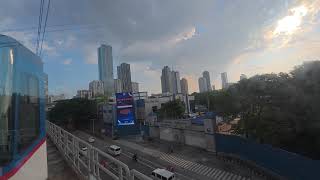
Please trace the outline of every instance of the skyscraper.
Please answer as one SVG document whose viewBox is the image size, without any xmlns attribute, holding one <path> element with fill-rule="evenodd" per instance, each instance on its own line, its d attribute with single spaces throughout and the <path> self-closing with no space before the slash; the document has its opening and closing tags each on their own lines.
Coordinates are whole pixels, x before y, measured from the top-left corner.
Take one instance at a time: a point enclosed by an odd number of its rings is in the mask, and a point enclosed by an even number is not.
<svg viewBox="0 0 320 180">
<path fill-rule="evenodd" d="M 122 92 L 132 92 L 132 86 L 131 77 L 130 64 L 124 63 L 120 64 L 121 65 L 117 67 L 118 80 L 119 79 L 120 79 L 122 84 Z"/>
<path fill-rule="evenodd" d="M 240 76 L 240 80 L 245 79 L 247 79 L 247 76 L 245 74 L 241 74 Z"/>
<path fill-rule="evenodd" d="M 228 73 L 224 72 L 222 73 L 221 74 L 222 88 L 223 89 L 229 88 L 228 87 L 228 83 L 227 74 Z"/>
<path fill-rule="evenodd" d="M 106 96 L 110 96 L 112 95 L 114 91 L 114 87 L 113 82 L 114 84 L 113 73 L 113 65 L 112 48 L 111 46 L 102 44 L 98 49 L 98 56 L 99 74 L 99 80 L 102 81 L 103 81 L 104 87 L 104 93 Z"/>
<path fill-rule="evenodd" d="M 167 66 L 165 66 L 162 70 L 161 80 L 162 92 L 163 93 L 170 93 L 174 92 L 171 90 L 173 89 L 172 86 L 172 77 L 171 79 L 172 74 L 170 68 Z"/>
<path fill-rule="evenodd" d="M 181 87 L 180 80 L 180 76 L 178 71 L 172 71 L 171 74 L 172 89 L 172 93 L 175 94 L 181 93 Z"/>
<path fill-rule="evenodd" d="M 181 88 L 181 93 L 185 95 L 188 94 L 188 84 L 187 79 L 183 78 L 180 80 Z"/>
<path fill-rule="evenodd" d="M 93 82 L 92 80 L 89 84 L 89 91 L 93 92 L 92 93 L 92 96 L 95 97 L 100 96 L 104 94 L 104 88 L 103 81 L 95 80 Z"/>
<path fill-rule="evenodd" d="M 208 71 L 204 71 L 202 74 L 203 76 L 206 80 L 207 90 L 210 91 L 212 90 L 211 87 L 210 75 Z"/>
<path fill-rule="evenodd" d="M 205 78 L 204 77 L 200 77 L 198 80 L 199 88 L 199 92 L 202 93 L 203 92 L 207 92 L 208 91 L 207 87 L 207 83 Z"/>
<path fill-rule="evenodd" d="M 120 79 L 114 79 L 114 89 L 115 93 L 121 93 L 122 91 L 122 83 Z"/>
<path fill-rule="evenodd" d="M 139 92 L 139 83 L 135 82 L 132 82 L 132 92 Z"/>
</svg>

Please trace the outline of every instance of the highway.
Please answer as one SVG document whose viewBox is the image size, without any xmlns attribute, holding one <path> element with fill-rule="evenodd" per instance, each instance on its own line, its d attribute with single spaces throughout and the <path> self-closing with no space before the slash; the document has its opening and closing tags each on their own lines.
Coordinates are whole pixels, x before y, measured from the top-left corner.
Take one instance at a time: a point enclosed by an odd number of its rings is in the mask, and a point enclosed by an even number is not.
<svg viewBox="0 0 320 180">
<path fill-rule="evenodd" d="M 106 139 L 103 140 L 95 137 L 95 142 L 91 144 L 97 148 L 105 152 L 107 147 L 113 144 L 120 146 L 122 150 L 122 154 L 120 156 L 116 156 L 115 158 L 128 165 L 130 169 L 135 169 L 144 174 L 150 176 L 152 171 L 157 168 L 165 168 L 169 166 L 169 165 L 174 167 L 174 171 L 176 175 L 176 179 L 195 180 L 229 180 L 248 180 L 249 178 L 242 177 L 238 175 L 210 167 L 208 167 L 179 158 L 172 156 L 169 154 L 164 153 L 158 158 L 153 157 L 147 154 L 144 154 L 139 151 L 132 149 L 132 148 L 120 145 L 116 140 Z M 93 136 L 83 131 L 77 131 L 72 134 L 88 142 L 88 138 Z M 138 153 L 138 163 L 132 160 L 133 153 Z"/>
</svg>

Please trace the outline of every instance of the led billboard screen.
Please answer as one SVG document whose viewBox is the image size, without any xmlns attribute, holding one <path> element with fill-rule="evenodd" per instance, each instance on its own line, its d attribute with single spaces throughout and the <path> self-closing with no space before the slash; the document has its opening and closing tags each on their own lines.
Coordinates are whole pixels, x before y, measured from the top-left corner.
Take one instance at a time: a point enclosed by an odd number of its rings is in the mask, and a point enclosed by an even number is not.
<svg viewBox="0 0 320 180">
<path fill-rule="evenodd" d="M 117 124 L 118 126 L 125 125 L 134 125 L 135 123 L 135 114 L 133 106 L 134 100 L 132 94 L 133 93 L 117 93 L 116 96 L 117 115 Z"/>
</svg>

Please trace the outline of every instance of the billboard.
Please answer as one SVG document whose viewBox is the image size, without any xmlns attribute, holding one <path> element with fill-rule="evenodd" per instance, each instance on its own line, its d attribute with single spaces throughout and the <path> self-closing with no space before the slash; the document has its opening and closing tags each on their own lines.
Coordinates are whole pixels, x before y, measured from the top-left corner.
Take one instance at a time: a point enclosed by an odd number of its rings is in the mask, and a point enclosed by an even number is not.
<svg viewBox="0 0 320 180">
<path fill-rule="evenodd" d="M 134 125 L 135 123 L 135 113 L 133 105 L 134 104 L 134 100 L 132 94 L 133 93 L 116 93 L 116 97 L 117 115 L 117 124 L 118 126 L 127 125 Z"/>
</svg>

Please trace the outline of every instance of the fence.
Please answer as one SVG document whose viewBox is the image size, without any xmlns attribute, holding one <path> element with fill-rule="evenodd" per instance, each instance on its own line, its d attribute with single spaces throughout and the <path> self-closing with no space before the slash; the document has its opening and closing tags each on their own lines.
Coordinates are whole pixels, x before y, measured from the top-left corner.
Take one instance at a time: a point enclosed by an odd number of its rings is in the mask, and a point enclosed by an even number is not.
<svg viewBox="0 0 320 180">
<path fill-rule="evenodd" d="M 277 174 L 286 178 L 294 180 L 312 180 L 319 179 L 320 161 L 308 159 L 308 158 L 276 148 L 271 147 L 273 146 L 263 144 L 259 144 L 243 138 L 237 136 L 218 134 L 216 134 L 216 149 L 218 153 L 221 152 L 229 154 L 234 155 L 244 160 L 247 160 L 253 162 L 257 165 L 272 171 Z"/>
<path fill-rule="evenodd" d="M 96 148 L 91 145 L 59 127 L 59 126 L 47 121 L 47 133 L 53 142 L 64 157 L 67 161 L 78 174 L 84 179 L 110 179 L 123 180 L 123 179 L 130 180 L 140 179 L 141 180 L 152 180 L 152 179 L 141 173 L 135 170 L 130 171 L 128 166 L 120 161 L 114 158 L 108 154 Z"/>
</svg>

